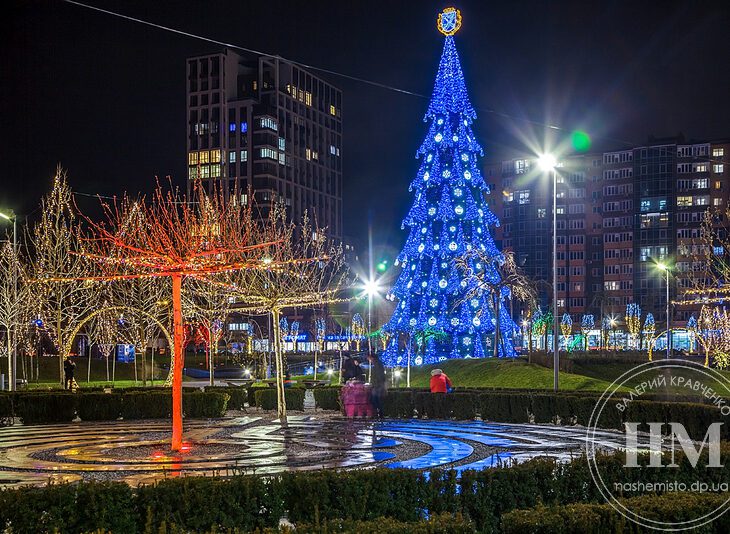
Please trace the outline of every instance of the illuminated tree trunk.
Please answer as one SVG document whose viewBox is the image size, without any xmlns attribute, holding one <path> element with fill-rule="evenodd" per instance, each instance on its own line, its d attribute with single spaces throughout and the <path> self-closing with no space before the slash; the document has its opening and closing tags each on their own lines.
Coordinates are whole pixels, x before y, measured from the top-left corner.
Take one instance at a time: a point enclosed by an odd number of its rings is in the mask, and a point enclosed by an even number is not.
<svg viewBox="0 0 730 534">
<path fill-rule="evenodd" d="M 181 451 L 183 426 L 182 417 L 182 377 L 184 361 L 182 306 L 181 299 L 181 294 L 182 276 L 178 274 L 172 276 L 172 292 L 174 339 L 173 357 L 172 400 L 172 439 L 171 450 L 176 451 Z"/>
<path fill-rule="evenodd" d="M 57 333 L 59 356 L 59 380 L 62 386 L 65 388 L 64 371 L 64 353 L 63 355 L 65 344 L 62 338 L 61 321 L 61 313 L 59 309 L 57 316 Z"/>
<path fill-rule="evenodd" d="M 281 328 L 274 328 L 274 347 L 276 362 L 276 379 L 277 401 L 277 415 L 282 425 L 286 425 L 287 421 L 285 396 L 284 391 L 284 377 L 283 360 L 281 338 Z M 277 308 L 271 311 L 274 325 L 278 325 L 280 320 L 280 312 Z"/>
</svg>

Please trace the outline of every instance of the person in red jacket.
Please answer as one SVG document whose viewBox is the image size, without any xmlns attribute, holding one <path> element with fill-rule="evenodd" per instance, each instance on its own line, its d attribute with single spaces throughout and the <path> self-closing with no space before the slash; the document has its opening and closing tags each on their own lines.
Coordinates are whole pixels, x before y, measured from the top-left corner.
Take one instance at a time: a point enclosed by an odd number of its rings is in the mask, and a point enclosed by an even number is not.
<svg viewBox="0 0 730 534">
<path fill-rule="evenodd" d="M 452 385 L 450 380 L 448 376 L 440 369 L 434 369 L 431 371 L 430 388 L 431 393 L 447 393 L 452 389 Z"/>
</svg>

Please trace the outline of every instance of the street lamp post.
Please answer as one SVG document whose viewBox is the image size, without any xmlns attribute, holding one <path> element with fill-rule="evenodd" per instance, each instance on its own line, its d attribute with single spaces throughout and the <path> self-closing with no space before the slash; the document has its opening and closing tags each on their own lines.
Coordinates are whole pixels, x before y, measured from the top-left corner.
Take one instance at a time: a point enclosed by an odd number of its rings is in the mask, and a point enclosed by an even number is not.
<svg viewBox="0 0 730 534">
<path fill-rule="evenodd" d="M 555 169 L 557 162 L 555 156 L 548 154 L 544 154 L 539 157 L 538 162 L 541 169 L 552 174 L 553 196 L 553 252 L 552 256 L 553 268 L 553 346 L 554 368 L 554 391 L 558 392 L 559 384 L 559 362 L 558 331 L 557 280 L 557 173 Z"/>
<path fill-rule="evenodd" d="M 8 337 L 11 341 L 12 355 L 8 352 L 8 389 L 13 392 L 16 388 L 16 378 L 17 338 L 17 318 L 16 318 L 18 302 L 17 301 L 17 284 L 18 276 L 17 253 L 17 217 L 12 211 L 9 213 L 0 212 L 0 218 L 10 221 L 12 219 L 13 227 L 13 252 L 14 256 L 13 279 L 13 307 L 11 320 L 8 329 Z M 10 327 L 12 324 L 12 339 Z"/>
<path fill-rule="evenodd" d="M 671 341 L 670 318 L 670 286 L 669 282 L 670 270 L 668 265 L 664 263 L 657 263 L 657 267 L 661 270 L 665 272 L 666 278 L 666 329 L 667 337 L 666 358 L 669 359 L 671 358 Z"/>
</svg>

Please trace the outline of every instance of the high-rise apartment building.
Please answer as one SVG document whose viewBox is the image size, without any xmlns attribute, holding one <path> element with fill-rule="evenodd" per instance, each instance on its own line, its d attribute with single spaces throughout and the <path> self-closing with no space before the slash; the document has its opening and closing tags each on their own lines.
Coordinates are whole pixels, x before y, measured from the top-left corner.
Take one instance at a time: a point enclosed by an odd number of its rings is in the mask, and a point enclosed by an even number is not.
<svg viewBox="0 0 730 534">
<path fill-rule="evenodd" d="M 220 53 L 187 58 L 187 148 L 188 184 L 197 178 L 206 184 L 221 183 L 227 199 L 236 194 L 238 201 L 255 204 L 265 212 L 273 201 L 283 202 L 294 219 L 299 219 L 306 210 L 333 238 L 342 239 L 342 94 L 340 90 L 297 65 L 275 57 L 263 56 L 243 56 L 226 49 Z"/>
<path fill-rule="evenodd" d="M 656 267 L 659 262 L 670 263 L 670 300 L 677 300 L 704 266 L 698 264 L 701 226 L 709 207 L 727 209 L 730 192 L 728 161 L 730 141 L 686 142 L 682 139 L 663 139 L 630 149 L 565 157 L 559 164 L 557 194 L 557 281 L 559 314 L 569 313 L 577 323 L 584 313 L 609 314 L 622 319 L 628 303 L 638 303 L 645 313 L 651 312 L 660 326 L 666 321 L 666 274 Z M 536 157 L 525 157 L 488 165 L 485 174 L 492 187 L 492 209 L 502 222 L 495 235 L 504 250 L 513 250 L 519 263 L 531 278 L 546 282 L 539 286 L 542 306 L 552 305 L 552 179 L 537 167 Z M 675 327 L 685 326 L 690 314 L 698 314 L 698 308 L 672 307 L 671 320 Z M 725 254 L 729 251 L 715 250 L 715 254 Z"/>
</svg>

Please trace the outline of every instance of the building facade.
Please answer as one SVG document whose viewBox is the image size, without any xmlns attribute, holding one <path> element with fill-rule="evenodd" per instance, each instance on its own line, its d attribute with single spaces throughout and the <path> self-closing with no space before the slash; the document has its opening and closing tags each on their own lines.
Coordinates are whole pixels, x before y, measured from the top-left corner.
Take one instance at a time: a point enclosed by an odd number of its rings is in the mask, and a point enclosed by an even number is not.
<svg viewBox="0 0 730 534">
<path fill-rule="evenodd" d="M 569 156 L 563 159 L 557 168 L 557 265 L 558 313 L 570 313 L 575 325 L 584 313 L 594 314 L 598 326 L 600 317 L 612 317 L 621 323 L 628 303 L 637 303 L 644 313 L 653 313 L 658 327 L 666 322 L 666 273 L 657 267 L 659 263 L 670 265 L 670 302 L 681 298 L 684 290 L 692 286 L 703 266 L 698 264 L 703 245 L 699 240 L 701 227 L 709 208 L 727 209 L 729 200 L 728 161 L 730 140 L 686 143 L 683 139 L 660 139 L 631 149 Z M 492 208 L 502 223 L 495 233 L 503 249 L 513 251 L 519 263 L 530 277 L 537 280 L 541 306 L 552 306 L 552 179 L 537 167 L 536 157 L 524 157 L 487 165 L 485 173 L 492 187 Z M 671 306 L 670 319 L 673 327 L 684 327 L 690 315 L 698 316 L 698 306 Z M 520 320 L 518 309 L 514 318 Z M 716 254 L 728 254 L 717 249 Z"/>
<path fill-rule="evenodd" d="M 197 178 L 210 187 L 219 182 L 227 199 L 254 204 L 265 214 L 273 201 L 283 202 L 294 220 L 300 219 L 305 211 L 333 238 L 342 240 L 342 94 L 340 90 L 297 65 L 274 57 L 243 56 L 228 50 L 218 53 L 187 59 L 187 147 L 188 189 Z"/>
</svg>

